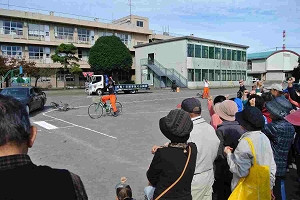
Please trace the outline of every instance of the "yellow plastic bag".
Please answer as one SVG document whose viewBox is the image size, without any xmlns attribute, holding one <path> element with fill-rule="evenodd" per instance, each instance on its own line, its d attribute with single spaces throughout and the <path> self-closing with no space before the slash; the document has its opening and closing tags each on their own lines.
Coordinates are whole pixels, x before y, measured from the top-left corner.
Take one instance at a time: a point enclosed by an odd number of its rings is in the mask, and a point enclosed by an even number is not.
<svg viewBox="0 0 300 200">
<path fill-rule="evenodd" d="M 249 145 L 254 158 L 253 166 L 251 166 L 248 176 L 245 177 L 240 179 L 236 187 L 233 191 L 228 199 L 229 200 L 269 200 L 271 199 L 270 178 L 270 171 L 269 166 L 261 166 L 257 164 L 256 156 L 253 144 L 250 138 L 243 138 L 246 139 Z"/>
</svg>

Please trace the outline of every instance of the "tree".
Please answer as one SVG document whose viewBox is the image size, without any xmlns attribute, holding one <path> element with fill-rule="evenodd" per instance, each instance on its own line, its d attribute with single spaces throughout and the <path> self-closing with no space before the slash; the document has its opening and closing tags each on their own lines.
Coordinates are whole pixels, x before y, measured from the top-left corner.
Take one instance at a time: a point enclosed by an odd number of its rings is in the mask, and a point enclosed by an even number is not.
<svg viewBox="0 0 300 200">
<path fill-rule="evenodd" d="M 54 55 L 51 56 L 51 58 L 54 62 L 58 62 L 63 66 L 64 70 L 64 89 L 66 89 L 66 73 L 67 69 L 72 67 L 77 66 L 79 67 L 79 64 L 77 63 L 79 60 L 79 58 L 75 56 L 77 49 L 73 44 L 67 44 L 61 43 L 56 50 Z"/>
<path fill-rule="evenodd" d="M 132 57 L 129 50 L 125 45 L 118 37 L 114 36 L 104 36 L 97 39 L 97 40 L 91 49 L 90 52 L 88 61 L 93 71 L 98 72 L 111 72 L 117 70 L 130 70 L 132 65 Z"/>
<path fill-rule="evenodd" d="M 294 69 L 292 73 L 292 76 L 295 77 L 295 83 L 299 83 L 300 77 L 300 55 L 298 58 L 298 66 L 295 68 Z"/>
<path fill-rule="evenodd" d="M 70 70 L 71 74 L 72 74 L 76 77 L 77 76 L 81 73 L 82 73 L 83 70 L 78 66 L 73 66 L 73 68 L 72 66 Z M 75 78 L 74 80 L 74 87 L 75 85 Z"/>
<path fill-rule="evenodd" d="M 35 88 L 37 85 L 38 80 L 42 77 L 49 77 L 55 74 L 56 74 L 56 69 L 50 68 L 39 68 L 39 70 L 35 73 L 31 75 L 31 76 L 35 78 Z"/>
</svg>

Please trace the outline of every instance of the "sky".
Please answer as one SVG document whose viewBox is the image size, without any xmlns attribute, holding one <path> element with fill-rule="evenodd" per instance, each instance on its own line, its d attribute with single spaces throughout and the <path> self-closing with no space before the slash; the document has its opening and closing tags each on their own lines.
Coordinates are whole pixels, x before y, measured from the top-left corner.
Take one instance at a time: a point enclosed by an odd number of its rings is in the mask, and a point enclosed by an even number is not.
<svg viewBox="0 0 300 200">
<path fill-rule="evenodd" d="M 247 53 L 263 51 L 275 50 L 275 47 L 282 47 L 283 42 L 282 33 L 284 29 L 286 32 L 286 48 L 300 53 L 300 0 L 131 0 L 132 7 L 132 14 L 148 17 L 150 29 L 158 31 L 162 31 L 168 27 L 170 33 L 182 35 L 188 35 L 193 34 L 197 37 L 235 43 L 250 46 Z M 63 0 L 50 0 L 46 1 L 36 0 L 0 0 L 0 4 L 7 4 L 34 8 L 54 11 L 93 17 L 109 20 L 121 18 L 130 14 L 129 0 Z M 10 6 L 10 9 L 24 10 L 24 8 L 19 8 Z M 4 5 L 0 5 L 3 9 L 8 7 Z"/>
</svg>

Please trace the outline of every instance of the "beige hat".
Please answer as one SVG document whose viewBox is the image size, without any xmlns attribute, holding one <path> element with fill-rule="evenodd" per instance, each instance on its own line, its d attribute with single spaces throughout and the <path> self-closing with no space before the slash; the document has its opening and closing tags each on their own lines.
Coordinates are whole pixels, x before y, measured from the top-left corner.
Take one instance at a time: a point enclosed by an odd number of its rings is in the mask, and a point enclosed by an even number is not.
<svg viewBox="0 0 300 200">
<path fill-rule="evenodd" d="M 283 89 L 282 85 L 278 84 L 273 84 L 271 85 L 272 86 L 265 88 L 269 90 L 273 89 L 279 91 L 281 91 L 282 93 Z"/>
<path fill-rule="evenodd" d="M 235 102 L 231 100 L 226 100 L 220 103 L 215 104 L 214 109 L 215 113 L 221 118 L 228 121 L 235 121 L 235 114 L 238 112 L 238 108 Z"/>
</svg>

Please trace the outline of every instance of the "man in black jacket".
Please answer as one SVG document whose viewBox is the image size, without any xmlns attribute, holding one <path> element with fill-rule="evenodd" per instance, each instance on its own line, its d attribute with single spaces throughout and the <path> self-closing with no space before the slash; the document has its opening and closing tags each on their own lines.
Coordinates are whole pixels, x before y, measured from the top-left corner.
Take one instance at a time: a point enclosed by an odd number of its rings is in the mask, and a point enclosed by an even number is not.
<svg viewBox="0 0 300 200">
<path fill-rule="evenodd" d="M 244 81 L 242 78 L 239 82 L 240 86 L 240 88 L 238 92 L 237 93 L 237 98 L 241 98 L 243 94 L 243 93 L 246 89 L 246 87 L 244 85 Z"/>
<path fill-rule="evenodd" d="M 28 148 L 32 147 L 37 135 L 37 128 L 30 125 L 29 116 L 24 106 L 14 98 L 0 95 L 0 175 L 1 179 L 0 184 L 1 191 L 0 195 L 0 199 L 4 199 L 21 200 L 25 199 L 38 200 L 42 199 L 47 200 L 59 199 L 60 200 L 84 200 L 88 199 L 87 195 L 80 177 L 64 169 L 54 169 L 47 166 L 38 166 L 33 163 L 28 155 Z"/>
<path fill-rule="evenodd" d="M 288 91 L 290 95 L 291 99 L 299 103 L 300 103 L 300 96 L 298 96 L 293 86 L 294 81 L 295 83 L 295 78 L 293 77 L 289 79 L 288 82 Z M 299 85 L 298 86 L 299 88 Z"/>
</svg>

